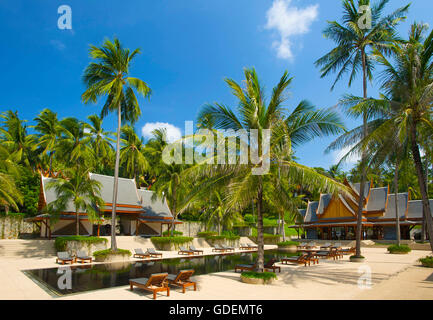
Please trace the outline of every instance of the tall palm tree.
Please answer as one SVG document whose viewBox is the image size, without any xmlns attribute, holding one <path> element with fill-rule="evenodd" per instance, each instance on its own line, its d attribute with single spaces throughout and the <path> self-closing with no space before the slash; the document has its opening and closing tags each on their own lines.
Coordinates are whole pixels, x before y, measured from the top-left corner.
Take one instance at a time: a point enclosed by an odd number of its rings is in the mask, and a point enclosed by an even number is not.
<svg viewBox="0 0 433 320">
<path fill-rule="evenodd" d="M 424 34 L 428 26 L 414 23 L 410 31 L 409 40 L 402 44 L 397 44 L 392 51 L 392 61 L 378 51 L 375 52 L 376 58 L 383 67 L 381 88 L 384 92 L 381 99 L 367 99 L 352 97 L 348 102 L 352 113 L 359 113 L 374 106 L 381 112 L 388 111 L 388 117 L 376 122 L 376 126 L 367 137 L 363 139 L 361 147 L 365 150 L 371 149 L 371 145 L 379 145 L 390 154 L 399 153 L 399 161 L 408 156 L 410 150 L 414 163 L 423 205 L 423 210 L 432 249 L 433 251 L 433 224 L 428 197 L 426 190 L 426 178 L 420 154 L 420 143 L 427 138 L 425 132 L 431 130 L 433 123 L 432 119 L 433 111 L 433 30 L 426 39 Z"/>
<path fill-rule="evenodd" d="M 36 156 L 35 151 L 36 147 L 35 140 L 35 136 L 27 134 L 27 126 L 23 123 L 27 122 L 24 120 L 20 120 L 18 116 L 18 112 L 13 112 L 9 110 L 2 113 L 0 116 L 3 120 L 2 123 L 4 127 L 0 127 L 0 142 L 8 151 L 15 160 L 20 164 L 34 169 L 36 165 Z"/>
<path fill-rule="evenodd" d="M 257 271 L 263 271 L 264 263 L 263 216 L 264 184 L 275 178 L 278 171 L 274 167 L 280 168 L 281 176 L 287 178 L 289 183 L 300 184 L 307 188 L 316 188 L 320 190 L 335 193 L 341 190 L 345 190 L 344 186 L 323 175 L 318 174 L 315 170 L 299 164 L 293 161 L 291 136 L 297 137 L 298 142 L 308 140 L 314 137 L 341 132 L 344 128 L 337 115 L 330 111 L 316 112 L 314 117 L 310 108 L 303 106 L 298 106 L 293 113 L 287 116 L 282 105 L 286 99 L 287 89 L 292 80 L 286 71 L 273 91 L 268 103 L 265 99 L 263 88 L 254 69 L 245 69 L 244 87 L 231 79 L 226 79 L 227 84 L 238 101 L 238 106 L 236 112 L 221 104 L 206 105 L 199 114 L 199 118 L 211 118 L 216 129 L 222 129 L 243 130 L 252 139 L 248 146 L 251 155 L 256 151 L 259 161 L 252 161 L 252 157 L 245 163 L 210 165 L 198 164 L 189 170 L 191 175 L 197 177 L 208 177 L 201 183 L 193 188 L 206 192 L 217 187 L 226 187 L 227 191 L 225 200 L 230 208 L 242 210 L 256 200 L 257 219 L 258 251 Z M 257 174 L 264 162 L 268 154 L 270 161 L 270 169 L 267 173 Z M 270 134 L 270 143 L 269 148 L 261 143 L 266 140 L 266 134 Z M 307 119 L 314 119 L 320 116 L 320 125 L 313 120 L 307 125 Z M 256 139 L 251 136 L 257 132 Z M 253 143 L 254 139 L 258 144 Z"/>
<path fill-rule="evenodd" d="M 395 26 L 401 21 L 405 19 L 405 15 L 411 5 L 407 5 L 398 9 L 389 15 L 382 17 L 384 9 L 389 0 L 380 0 L 372 6 L 370 0 L 358 0 L 356 4 L 354 0 L 342 0 L 343 14 L 341 24 L 336 21 L 329 21 L 327 27 L 324 31 L 324 36 L 334 41 L 337 46 L 328 53 L 316 61 L 316 66 L 321 67 L 321 77 L 325 77 L 332 72 L 337 72 L 337 76 L 331 88 L 332 90 L 338 81 L 347 73 L 350 73 L 349 81 L 348 85 L 350 86 L 360 70 L 362 71 L 363 87 L 363 97 L 367 100 L 367 82 L 373 78 L 374 62 L 372 55 L 372 50 L 377 49 L 385 52 L 389 52 L 390 48 L 397 39 L 395 31 Z M 362 151 L 361 160 L 361 176 L 357 217 L 356 248 L 356 256 L 361 256 L 362 211 L 364 200 L 364 191 L 366 180 L 367 171 L 366 162 L 366 153 Z M 371 29 L 364 28 L 364 26 L 359 23 L 363 16 L 362 6 L 368 6 L 371 10 Z M 367 130 L 368 115 L 365 111 L 363 118 L 362 137 L 366 137 L 368 133 Z"/>
<path fill-rule="evenodd" d="M 128 125 L 126 125 L 121 128 L 121 140 L 122 146 L 120 152 L 120 165 L 124 166 L 125 173 L 131 178 L 137 180 L 138 175 L 143 174 L 144 171 L 148 169 L 149 165 L 147 160 L 143 153 L 143 141 L 138 136 L 133 127 Z"/>
<path fill-rule="evenodd" d="M 47 186 L 48 189 L 53 189 L 57 195 L 56 200 L 50 203 L 47 208 L 47 211 L 53 214 L 53 220 L 56 220 L 61 213 L 66 211 L 72 210 L 76 217 L 76 235 L 80 235 L 80 214 L 87 214 L 88 219 L 92 221 L 96 220 L 98 217 L 99 208 L 103 207 L 105 203 L 101 197 L 100 190 L 102 186 L 101 183 L 90 178 L 89 170 L 85 168 L 77 166 L 72 170 L 65 172 L 68 178 L 59 178 L 50 182 Z"/>
<path fill-rule="evenodd" d="M 95 166 L 98 171 L 102 171 L 108 167 L 111 163 L 111 157 L 113 153 L 113 148 L 112 144 L 116 141 L 109 136 L 114 136 L 113 132 L 104 130 L 102 126 L 103 119 L 97 115 L 91 115 L 86 118 L 90 121 L 84 124 L 85 128 L 88 132 L 90 136 L 90 143 L 95 155 Z"/>
<path fill-rule="evenodd" d="M 38 132 L 37 137 L 38 141 L 36 145 L 42 149 L 42 155 L 49 154 L 49 169 L 52 173 L 52 162 L 56 144 L 60 132 L 59 123 L 57 117 L 57 113 L 53 112 L 49 109 L 45 109 L 40 112 L 40 114 L 33 120 L 36 121 L 36 125 L 32 127 Z"/>
<path fill-rule="evenodd" d="M 116 156 L 114 178 L 112 216 L 111 248 L 113 251 L 117 250 L 116 238 L 115 235 L 116 215 L 120 154 L 120 131 L 122 124 L 122 120 L 128 122 L 134 122 L 140 117 L 141 113 L 137 98 L 134 90 L 141 95 L 149 98 L 151 91 L 147 84 L 142 80 L 129 75 L 129 69 L 132 61 L 136 55 L 140 53 L 140 49 L 136 49 L 131 53 L 129 49 L 123 48 L 119 40 L 116 37 L 113 41 L 106 39 L 101 47 L 90 45 L 90 57 L 96 61 L 88 65 L 84 71 L 83 80 L 87 88 L 82 95 L 82 100 L 85 104 L 91 102 L 96 103 L 100 97 L 106 96 L 107 98 L 101 112 L 101 117 L 105 116 L 110 112 L 117 112 L 117 131 Z"/>
</svg>

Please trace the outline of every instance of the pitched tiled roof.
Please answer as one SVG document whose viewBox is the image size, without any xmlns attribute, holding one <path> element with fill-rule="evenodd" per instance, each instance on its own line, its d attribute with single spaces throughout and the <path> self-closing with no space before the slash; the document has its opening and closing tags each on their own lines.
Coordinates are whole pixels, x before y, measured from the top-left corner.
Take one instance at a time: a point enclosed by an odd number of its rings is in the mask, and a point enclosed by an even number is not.
<svg viewBox="0 0 433 320">
<path fill-rule="evenodd" d="M 385 210 L 388 196 L 388 190 L 387 186 L 382 188 L 372 188 L 370 192 L 370 196 L 366 207 L 366 211 L 383 211 Z"/>
<path fill-rule="evenodd" d="M 332 198 L 332 195 L 330 194 L 321 194 L 320 196 L 319 203 L 317 211 L 318 216 L 319 215 L 323 214 L 330 202 Z"/>
<path fill-rule="evenodd" d="M 369 193 L 371 185 L 371 182 L 366 182 L 365 186 L 364 187 L 364 197 L 367 197 Z M 355 192 L 359 195 L 360 187 L 360 183 L 350 183 L 350 185 Z"/>
<path fill-rule="evenodd" d="M 400 218 L 405 218 L 406 211 L 408 207 L 408 201 L 409 197 L 408 193 L 399 193 L 397 194 L 398 214 Z M 388 205 L 382 218 L 385 219 L 395 219 L 396 215 L 395 204 L 395 194 L 391 193 L 388 198 Z"/>
<path fill-rule="evenodd" d="M 305 216 L 304 221 L 305 222 L 313 222 L 317 221 L 317 216 L 316 214 L 319 203 L 318 201 L 313 201 L 315 202 L 309 202 L 307 207 Z"/>
<path fill-rule="evenodd" d="M 42 182 L 43 194 L 45 198 L 45 203 L 48 204 L 56 200 L 57 196 L 56 192 L 54 188 L 49 188 L 50 183 L 51 183 L 57 180 L 58 179 L 53 178 L 45 177 L 41 175 Z M 75 212 L 75 209 L 73 205 L 72 201 L 69 201 L 64 212 Z"/>
<path fill-rule="evenodd" d="M 411 218 L 419 218 L 419 219 L 423 217 L 423 213 L 422 215 L 423 209 L 422 200 L 411 200 L 410 202 L 409 200 L 407 217 L 410 221 Z M 433 200 L 430 200 L 429 202 L 430 204 L 430 208 L 432 216 L 433 216 Z"/>
<path fill-rule="evenodd" d="M 141 204 L 145 211 L 142 216 L 159 218 L 167 217 L 171 219 L 172 215 L 168 206 L 166 199 L 163 200 L 159 198 L 152 200 L 152 196 L 155 195 L 153 191 L 142 189 L 138 189 L 137 191 L 141 201 Z"/>
</svg>

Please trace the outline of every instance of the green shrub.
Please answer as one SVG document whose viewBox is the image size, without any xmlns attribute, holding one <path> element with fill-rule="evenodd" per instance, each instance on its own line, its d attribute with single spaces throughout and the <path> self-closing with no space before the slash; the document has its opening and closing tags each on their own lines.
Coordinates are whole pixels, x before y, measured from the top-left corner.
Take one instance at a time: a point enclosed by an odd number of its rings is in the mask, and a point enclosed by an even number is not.
<svg viewBox="0 0 433 320">
<path fill-rule="evenodd" d="M 112 248 L 108 249 L 97 251 L 94 252 L 93 255 L 95 258 L 98 257 L 104 258 L 110 255 L 124 255 L 131 256 L 131 252 L 129 250 L 121 249 L 117 249 L 116 251 L 112 251 L 111 249 Z"/>
<path fill-rule="evenodd" d="M 193 237 L 177 236 L 173 237 L 151 237 L 151 239 L 152 243 L 157 244 L 182 244 L 186 243 L 191 242 L 193 241 Z"/>
<path fill-rule="evenodd" d="M 283 241 L 285 242 L 280 242 L 276 244 L 279 246 L 295 246 L 299 245 L 299 242 L 293 241 Z"/>
<path fill-rule="evenodd" d="M 348 258 L 366 258 L 364 256 L 360 255 L 361 256 L 352 255 Z"/>
<path fill-rule="evenodd" d="M 387 248 L 388 252 L 392 254 L 395 253 L 409 253 L 411 250 L 408 245 L 392 245 Z"/>
<path fill-rule="evenodd" d="M 208 236 L 207 235 L 206 240 L 227 240 L 232 241 L 239 240 L 240 238 L 240 236 L 236 235 L 215 235 L 211 236 Z"/>
<path fill-rule="evenodd" d="M 109 241 L 105 238 L 92 237 L 82 236 L 65 236 L 61 237 L 57 237 L 55 240 L 55 247 L 58 252 L 61 251 L 65 251 L 66 249 L 66 243 L 70 241 L 75 241 L 80 242 L 89 246 L 93 244 L 100 243 L 106 243 Z"/>
<path fill-rule="evenodd" d="M 246 272 L 242 272 L 241 275 L 242 276 L 247 278 L 262 279 L 266 281 L 268 281 L 272 279 L 277 279 L 277 275 L 275 273 L 271 272 L 259 272 L 250 271 Z"/>
<path fill-rule="evenodd" d="M 217 232 L 207 231 L 203 232 L 199 232 L 197 233 L 197 237 L 206 238 L 206 237 L 211 236 L 217 235 Z"/>
<path fill-rule="evenodd" d="M 178 231 L 174 230 L 173 232 L 174 236 L 182 236 L 183 234 L 183 232 Z M 165 236 L 171 236 L 171 231 L 167 230 L 163 232 L 162 235 Z"/>
<path fill-rule="evenodd" d="M 431 268 L 433 268 L 433 256 L 426 256 L 428 257 L 421 258 L 420 257 L 419 262 L 421 262 L 423 266 Z"/>
</svg>

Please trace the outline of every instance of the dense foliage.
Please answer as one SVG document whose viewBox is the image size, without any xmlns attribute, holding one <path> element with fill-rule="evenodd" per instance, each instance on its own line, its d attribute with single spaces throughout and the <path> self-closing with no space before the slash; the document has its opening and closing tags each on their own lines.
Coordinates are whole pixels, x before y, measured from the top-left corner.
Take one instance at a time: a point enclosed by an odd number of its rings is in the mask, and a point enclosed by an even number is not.
<svg viewBox="0 0 433 320">
<path fill-rule="evenodd" d="M 108 240 L 105 238 L 94 237 L 82 236 L 64 236 L 60 237 L 56 237 L 55 242 L 55 247 L 57 251 L 66 251 L 67 242 L 75 241 L 84 244 L 88 245 L 100 243 L 107 243 Z"/>
</svg>

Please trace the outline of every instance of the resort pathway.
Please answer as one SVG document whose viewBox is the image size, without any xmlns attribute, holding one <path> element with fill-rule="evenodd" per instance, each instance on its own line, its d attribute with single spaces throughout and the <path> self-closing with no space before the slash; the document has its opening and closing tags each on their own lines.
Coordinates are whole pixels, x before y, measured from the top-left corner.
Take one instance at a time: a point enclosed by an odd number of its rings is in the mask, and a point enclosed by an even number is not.
<svg viewBox="0 0 433 320">
<path fill-rule="evenodd" d="M 240 282 L 240 276 L 232 271 L 209 274 L 195 277 L 198 284 L 198 291 L 188 290 L 186 294 L 182 294 L 180 289 L 172 288 L 170 298 L 160 294 L 157 299 L 183 299 L 192 300 L 215 299 L 367 299 L 433 299 L 433 269 L 419 267 L 417 262 L 418 258 L 426 256 L 429 252 L 413 250 L 409 255 L 393 255 L 386 253 L 386 248 L 363 248 L 363 254 L 367 260 L 364 264 L 350 263 L 346 255 L 343 260 L 321 260 L 319 264 L 309 267 L 293 265 L 282 265 L 282 272 L 278 276 L 279 280 L 272 285 L 250 285 Z M 55 267 L 54 258 L 7 259 L 0 256 L 0 299 L 53 299 L 50 295 L 24 274 L 20 270 Z M 137 299 L 151 300 L 151 294 L 136 288 L 132 293 L 127 285 L 110 289 L 99 290 L 55 299 L 124 299 L 128 300 Z M 210 254 L 210 249 L 206 249 L 206 253 Z"/>
</svg>

